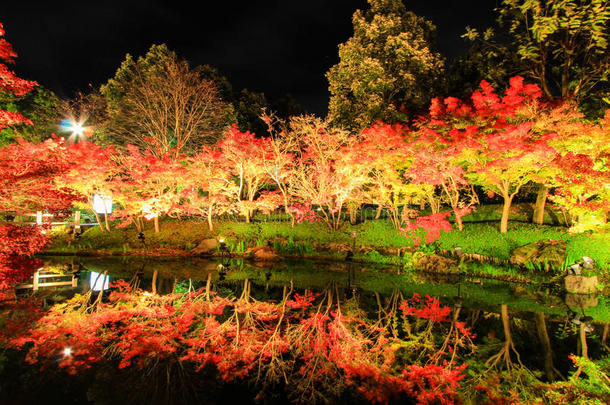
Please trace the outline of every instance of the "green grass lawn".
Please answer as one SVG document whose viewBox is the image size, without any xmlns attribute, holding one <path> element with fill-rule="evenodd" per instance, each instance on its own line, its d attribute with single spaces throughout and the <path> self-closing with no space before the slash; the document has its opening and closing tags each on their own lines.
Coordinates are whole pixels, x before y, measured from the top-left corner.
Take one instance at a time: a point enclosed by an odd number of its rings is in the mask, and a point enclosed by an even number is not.
<svg viewBox="0 0 610 405">
<path fill-rule="evenodd" d="M 181 220 L 166 218 L 161 221 L 161 232 L 155 233 L 150 223 L 144 231 L 146 246 L 139 240 L 135 226 L 104 232 L 97 226 L 87 230 L 79 240 L 73 240 L 68 248 L 69 237 L 65 231 L 56 231 L 53 236 L 52 243 L 48 250 L 55 253 L 73 253 L 81 251 L 102 251 L 114 254 L 144 253 L 159 249 L 167 249 L 171 251 L 189 251 L 203 239 L 223 236 L 233 253 L 241 253 L 249 247 L 272 241 L 281 254 L 311 257 L 322 256 L 330 258 L 339 258 L 345 256 L 321 248 L 330 244 L 338 244 L 363 246 L 378 250 L 364 254 L 357 254 L 356 258 L 363 261 L 382 262 L 402 265 L 406 262 L 397 257 L 384 257 L 377 252 L 389 248 L 414 248 L 411 241 L 393 228 L 388 219 L 370 220 L 353 226 L 346 222 L 338 231 L 331 231 L 322 223 L 308 223 L 296 224 L 293 228 L 288 221 L 266 221 L 267 217 L 261 217 L 250 223 L 228 220 L 215 221 L 215 232 L 210 232 L 205 221 L 198 219 L 187 219 Z M 507 260 L 516 247 L 543 239 L 559 239 L 567 242 L 567 264 L 571 263 L 584 256 L 591 256 L 604 271 L 603 278 L 610 269 L 610 234 L 569 234 L 562 225 L 536 225 L 511 219 L 508 233 L 500 234 L 498 221 L 493 220 L 497 213 L 497 206 L 483 206 L 477 211 L 476 216 L 465 217 L 464 230 L 445 233 L 427 250 L 451 251 L 458 245 L 466 252 Z M 521 210 L 517 206 L 515 218 L 522 219 L 518 214 Z M 352 236 L 353 230 L 357 232 L 356 240 Z"/>
</svg>

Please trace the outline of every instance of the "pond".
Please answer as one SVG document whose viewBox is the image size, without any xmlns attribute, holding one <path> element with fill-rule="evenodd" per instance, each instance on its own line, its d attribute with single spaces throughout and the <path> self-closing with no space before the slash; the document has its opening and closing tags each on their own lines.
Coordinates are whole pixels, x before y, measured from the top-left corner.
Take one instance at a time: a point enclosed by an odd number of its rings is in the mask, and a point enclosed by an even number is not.
<svg viewBox="0 0 610 405">
<path fill-rule="evenodd" d="M 584 374 L 571 355 L 595 361 L 607 358 L 610 314 L 606 297 L 571 295 L 551 286 L 528 286 L 478 278 L 409 272 L 391 266 L 299 260 L 262 265 L 233 259 L 220 260 L 131 257 L 56 257 L 44 257 L 44 268 L 37 273 L 38 281 L 18 290 L 20 295 L 38 297 L 45 311 L 21 341 L 21 350 L 4 359 L 3 374 L 13 369 L 12 382 L 4 381 L 2 395 L 10 393 L 23 402 L 52 398 L 81 403 L 201 403 L 236 401 L 248 403 L 325 402 L 335 403 L 402 402 L 434 403 L 438 401 L 477 403 L 495 397 L 516 395 L 523 402 L 544 396 L 534 388 L 538 383 L 546 393 L 552 388 L 567 399 L 573 390 L 557 385 L 575 372 Z M 591 390 L 592 399 L 607 399 L 603 386 Z M 62 282 L 66 286 L 49 288 L 44 285 Z M 542 398 L 551 404 L 554 397 Z"/>
</svg>

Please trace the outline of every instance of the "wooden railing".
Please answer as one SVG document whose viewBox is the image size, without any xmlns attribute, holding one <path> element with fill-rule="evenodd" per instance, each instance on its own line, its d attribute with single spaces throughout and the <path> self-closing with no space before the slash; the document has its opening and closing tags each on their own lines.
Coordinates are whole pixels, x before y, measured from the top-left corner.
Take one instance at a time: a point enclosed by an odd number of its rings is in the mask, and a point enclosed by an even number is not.
<svg viewBox="0 0 610 405">
<path fill-rule="evenodd" d="M 41 288 L 55 287 L 66 286 L 77 287 L 78 279 L 75 275 L 69 274 L 65 275 L 46 271 L 39 269 L 33 274 L 31 283 L 19 284 L 15 287 L 16 290 L 31 289 L 36 292 Z M 54 280 L 52 281 L 46 281 L 48 280 Z"/>
</svg>

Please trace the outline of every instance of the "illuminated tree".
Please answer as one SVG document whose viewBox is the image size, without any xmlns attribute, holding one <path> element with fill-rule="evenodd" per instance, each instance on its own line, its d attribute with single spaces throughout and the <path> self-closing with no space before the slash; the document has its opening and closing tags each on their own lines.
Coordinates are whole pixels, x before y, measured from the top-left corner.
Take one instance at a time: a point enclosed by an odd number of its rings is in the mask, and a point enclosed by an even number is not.
<svg viewBox="0 0 610 405">
<path fill-rule="evenodd" d="M 327 73 L 331 95 L 329 106 L 329 116 L 333 123 L 354 128 L 363 129 L 378 120 L 389 123 L 403 121 L 408 117 L 406 108 L 411 112 L 424 106 L 429 101 L 442 73 L 443 58 L 430 50 L 436 30 L 432 23 L 406 10 L 402 0 L 369 0 L 370 9 L 365 12 L 358 10 L 353 15 L 354 34 L 346 43 L 339 45 L 339 63 L 333 66 Z"/>
<path fill-rule="evenodd" d="M 107 129 L 118 144 L 134 144 L 144 149 L 149 148 L 159 157 L 173 150 L 175 154 L 197 151 L 198 147 L 204 144 L 213 144 L 218 140 L 228 124 L 233 109 L 220 98 L 215 84 L 206 78 L 202 71 L 190 68 L 187 62 L 179 59 L 174 52 L 168 50 L 165 45 L 153 45 L 146 55 L 135 61 L 129 54 L 114 77 L 100 89 L 108 104 L 108 116 Z"/>
<path fill-rule="evenodd" d="M 295 222 L 295 217 L 291 209 L 289 209 L 292 196 L 289 193 L 289 188 L 294 169 L 296 147 L 298 140 L 289 133 L 285 128 L 278 131 L 274 128 L 278 125 L 283 126 L 285 122 L 274 122 L 275 118 L 273 116 L 265 114 L 261 118 L 267 125 L 268 132 L 271 136 L 269 139 L 269 153 L 264 154 L 263 159 L 263 165 L 267 174 L 275 183 L 282 196 L 284 208 L 285 212 L 291 217 L 291 223 L 293 227 Z"/>
<path fill-rule="evenodd" d="M 232 168 L 232 172 L 237 178 L 239 188 L 237 192 L 237 202 L 241 214 L 245 216 L 247 222 L 249 223 L 253 212 L 256 207 L 255 200 L 259 191 L 264 185 L 269 183 L 269 179 L 267 173 L 264 163 L 268 156 L 272 154 L 270 138 L 256 138 L 254 134 L 250 132 L 241 132 L 234 124 L 227 132 L 225 136 L 218 144 L 219 151 L 222 155 L 222 159 Z"/>
<path fill-rule="evenodd" d="M 470 168 L 472 177 L 486 189 L 498 194 L 504 199 L 500 229 L 502 233 L 507 232 L 508 220 L 512 201 L 516 195 L 526 183 L 537 180 L 540 173 L 548 167 L 555 155 L 555 150 L 543 141 L 531 141 L 530 124 L 521 124 L 504 132 L 488 135 L 481 143 L 482 149 L 481 160 L 472 164 Z"/>
<path fill-rule="evenodd" d="M 349 132 L 332 126 L 328 122 L 309 116 L 293 118 L 290 123 L 290 131 L 293 137 L 298 140 L 299 157 L 293 170 L 290 187 L 290 194 L 307 205 L 317 205 L 321 216 L 330 229 L 335 230 L 339 228 L 342 210 L 345 204 L 360 187 L 365 183 L 368 170 L 361 166 L 353 165 L 356 150 L 352 148 L 357 139 Z"/>
<path fill-rule="evenodd" d="M 0 38 L 0 92 L 19 97 L 27 94 L 38 84 L 33 81 L 29 81 L 18 78 L 5 64 L 14 64 L 14 59 L 17 55 L 14 51 L 10 43 L 4 39 Z M 32 125 L 32 121 L 15 111 L 7 111 L 0 108 L 0 130 L 21 123 Z M 0 22 L 0 37 L 5 36 L 5 32 Z"/>
<path fill-rule="evenodd" d="M 576 154 L 569 152 L 563 156 L 559 156 L 553 161 L 553 165 L 559 170 L 554 180 L 555 185 L 560 186 L 550 198 L 568 212 L 572 218 L 572 226 L 568 231 L 573 232 L 580 232 L 599 229 L 605 225 L 607 212 L 610 211 L 610 172 L 607 168 L 606 163 L 610 154 L 607 148 L 599 154 Z"/>
<path fill-rule="evenodd" d="M 159 232 L 158 216 L 176 213 L 181 200 L 181 190 L 185 181 L 186 171 L 179 158 L 175 159 L 175 152 L 171 151 L 160 157 L 156 157 L 149 149 L 142 153 L 136 146 L 128 145 L 128 153 L 121 158 L 120 164 L 115 168 L 116 172 L 111 174 L 112 178 L 110 186 L 113 196 L 122 207 L 116 210 L 113 216 L 122 218 L 126 218 L 126 223 L 134 223 L 140 232 L 143 226 L 142 219 L 154 220 L 155 232 Z"/>
<path fill-rule="evenodd" d="M 101 229 L 109 231 L 108 216 L 111 213 L 106 213 L 105 217 L 105 225 L 102 225 L 99 215 L 94 206 L 94 195 L 102 196 L 105 198 L 112 198 L 112 188 L 110 180 L 111 174 L 116 168 L 116 164 L 112 159 L 115 150 L 111 147 L 103 148 L 93 143 L 84 141 L 68 145 L 69 167 L 65 172 L 56 177 L 55 181 L 58 186 L 68 188 L 85 197 L 87 202 L 78 204 L 83 208 L 91 210 L 94 214 Z M 107 207 L 104 203 L 104 209 Z"/>
<path fill-rule="evenodd" d="M 43 250 L 47 244 L 49 240 L 40 227 L 36 226 L 17 226 L 10 224 L 0 225 L 0 297 L 3 291 L 12 288 L 16 283 L 26 281 L 42 265 L 42 260 L 30 258 L 35 254 Z"/>
<path fill-rule="evenodd" d="M 363 188 L 364 198 L 387 211 L 394 227 L 398 229 L 402 224 L 404 219 L 401 213 L 400 208 L 411 202 L 415 195 L 419 193 L 421 188 L 407 182 L 403 175 L 404 171 L 410 166 L 411 147 L 405 140 L 407 128 L 399 125 L 374 125 L 362 132 L 361 136 L 362 140 L 353 146 L 353 150 L 361 152 L 355 159 L 364 165 L 363 170 L 368 168 L 365 184 Z"/>
<path fill-rule="evenodd" d="M 441 203 L 449 204 L 453 212 L 458 229 L 463 231 L 462 217 L 472 210 L 472 206 L 478 202 L 477 196 L 473 191 L 466 178 L 466 172 L 459 162 L 460 157 L 459 146 L 455 145 L 448 146 L 440 144 L 437 140 L 442 138 L 432 131 L 425 136 L 420 137 L 416 142 L 416 150 L 411 167 L 405 174 L 413 183 L 423 185 L 433 213 L 439 213 Z"/>
<path fill-rule="evenodd" d="M 532 122 L 534 131 L 538 133 L 552 132 L 556 134 L 548 143 L 560 153 L 547 169 L 549 173 L 543 186 L 544 198 L 551 187 L 558 187 L 550 199 L 568 212 L 574 222 L 572 231 L 600 228 L 605 222 L 605 212 L 609 210 L 605 205 L 608 180 L 607 158 L 609 151 L 610 136 L 608 131 L 609 113 L 606 111 L 606 117 L 595 123 L 588 121 L 573 102 L 565 102 L 557 105 L 537 105 L 528 112 L 528 117 Z M 537 223 L 542 223 L 543 204 L 544 200 L 540 192 L 534 217 Z"/>
<path fill-rule="evenodd" d="M 204 147 L 201 152 L 190 158 L 187 170 L 188 175 L 185 181 L 185 190 L 181 193 L 187 200 L 181 207 L 190 215 L 199 215 L 207 219 L 209 229 L 213 232 L 213 216 L 229 212 L 237 211 L 236 205 L 239 186 L 231 179 L 233 168 L 218 149 Z"/>
<path fill-rule="evenodd" d="M 540 182 L 549 175 L 548 167 L 557 152 L 547 143 L 557 136 L 551 133 L 542 134 L 531 132 L 532 122 L 518 120 L 518 113 L 540 97 L 540 90 L 536 85 L 524 84 L 522 77 L 513 77 L 510 82 L 510 87 L 506 89 L 504 97 L 499 97 L 487 82 L 481 81 L 481 89 L 472 94 L 472 105 L 464 104 L 458 99 L 450 97 L 443 100 L 433 99 L 430 108 L 430 120 L 426 124 L 429 128 L 438 131 L 441 141 L 457 146 L 460 154 L 459 160 L 464 163 L 468 173 L 465 177 L 470 181 L 481 186 L 490 193 L 500 195 L 504 201 L 500 228 L 501 232 L 506 232 L 511 204 L 514 198 L 524 185 L 530 182 Z"/>
<path fill-rule="evenodd" d="M 58 187 L 56 179 L 64 175 L 71 167 L 69 150 L 65 144 L 63 138 L 51 138 L 40 144 L 35 144 L 21 140 L 14 144 L 10 144 L 0 148 L 0 212 L 14 211 L 20 213 L 25 213 L 33 211 L 47 210 L 56 213 L 68 210 L 75 201 L 81 200 L 82 196 L 67 187 Z"/>
<path fill-rule="evenodd" d="M 610 58 L 608 51 L 610 36 L 610 6 L 606 0 L 503 0 L 498 8 L 500 22 L 507 27 L 510 42 L 509 53 L 516 54 L 519 58 L 515 73 L 519 73 L 536 82 L 548 99 L 565 99 L 572 98 L 579 103 L 590 102 L 596 115 L 601 111 L 604 104 L 601 99 L 608 96 L 609 89 L 607 83 L 610 70 Z M 477 30 L 470 29 L 466 36 L 472 39 L 479 38 Z M 487 33 L 487 40 L 492 41 L 492 36 Z"/>
</svg>

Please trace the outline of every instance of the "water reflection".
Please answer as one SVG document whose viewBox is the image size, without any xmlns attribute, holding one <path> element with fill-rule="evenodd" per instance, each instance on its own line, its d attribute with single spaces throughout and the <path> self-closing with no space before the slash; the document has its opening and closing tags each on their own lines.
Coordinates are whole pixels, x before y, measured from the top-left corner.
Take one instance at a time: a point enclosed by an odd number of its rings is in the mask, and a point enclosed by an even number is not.
<svg viewBox="0 0 610 405">
<path fill-rule="evenodd" d="M 370 353 L 382 353 L 390 344 L 397 350 L 392 354 L 407 364 L 435 365 L 467 363 L 472 369 L 520 375 L 522 385 L 530 378 L 520 374 L 524 369 L 544 381 L 565 380 L 572 372 L 583 373 L 570 359 L 569 354 L 596 360 L 608 353 L 608 313 L 605 297 L 591 297 L 554 294 L 552 289 L 530 287 L 464 277 L 445 278 L 440 282 L 431 276 L 418 274 L 401 274 L 378 267 L 361 266 L 355 263 L 285 262 L 268 267 L 258 267 L 241 262 L 224 260 L 220 263 L 199 260 L 183 261 L 132 261 L 92 258 L 71 264 L 71 269 L 79 268 L 80 278 L 89 282 L 72 290 L 83 293 L 104 291 L 104 302 L 112 304 L 109 293 L 126 287 L 112 287 L 119 280 L 123 280 L 135 293 L 136 305 L 147 304 L 146 310 L 159 311 L 160 320 L 175 316 L 163 309 L 168 305 L 183 312 L 187 294 L 196 294 L 210 324 L 196 326 L 203 331 L 217 330 L 224 343 L 210 353 L 210 335 L 196 335 L 197 339 L 206 339 L 206 345 L 180 355 L 211 356 L 222 365 L 222 360 L 212 356 L 244 355 L 229 349 L 239 346 L 251 351 L 254 357 L 238 357 L 243 364 L 257 363 L 257 368 L 243 369 L 268 379 L 256 380 L 268 384 L 287 384 L 296 364 L 307 369 L 300 356 L 319 356 L 293 345 L 299 341 L 325 345 L 315 335 L 331 339 L 331 332 L 341 336 L 333 350 L 354 350 L 368 362 L 382 361 Z M 321 380 L 306 373 L 312 381 L 300 380 L 290 382 L 307 386 L 302 400 L 320 401 L 314 384 L 325 384 L 330 391 L 339 380 Z M 317 359 L 327 368 L 324 372 L 339 379 L 336 368 L 358 365 L 347 358 L 341 358 L 343 366 L 331 365 L 324 356 Z M 143 327 L 156 327 L 168 336 L 181 324 L 163 324 L 151 317 Z M 47 263 L 47 269 L 66 267 L 62 259 L 55 258 Z M 439 298 L 439 302 L 425 298 L 426 294 Z M 78 346 L 70 342 L 73 353 L 78 353 Z M 484 381 L 486 373 L 481 371 L 479 378 Z M 258 356 L 269 349 L 270 356 Z M 185 333 L 192 334 L 194 330 L 186 327 Z M 344 341 L 356 345 L 343 347 Z M 294 363 L 286 363 L 284 358 L 291 358 Z M 121 340 L 118 346 L 131 344 Z M 89 307 L 94 300 L 88 300 L 85 307 Z M 154 339 L 163 339 L 154 333 Z"/>
<path fill-rule="evenodd" d="M 97 292 L 104 290 L 109 290 L 109 283 L 110 277 L 105 273 L 100 273 L 93 271 L 89 271 L 89 290 Z"/>
</svg>

